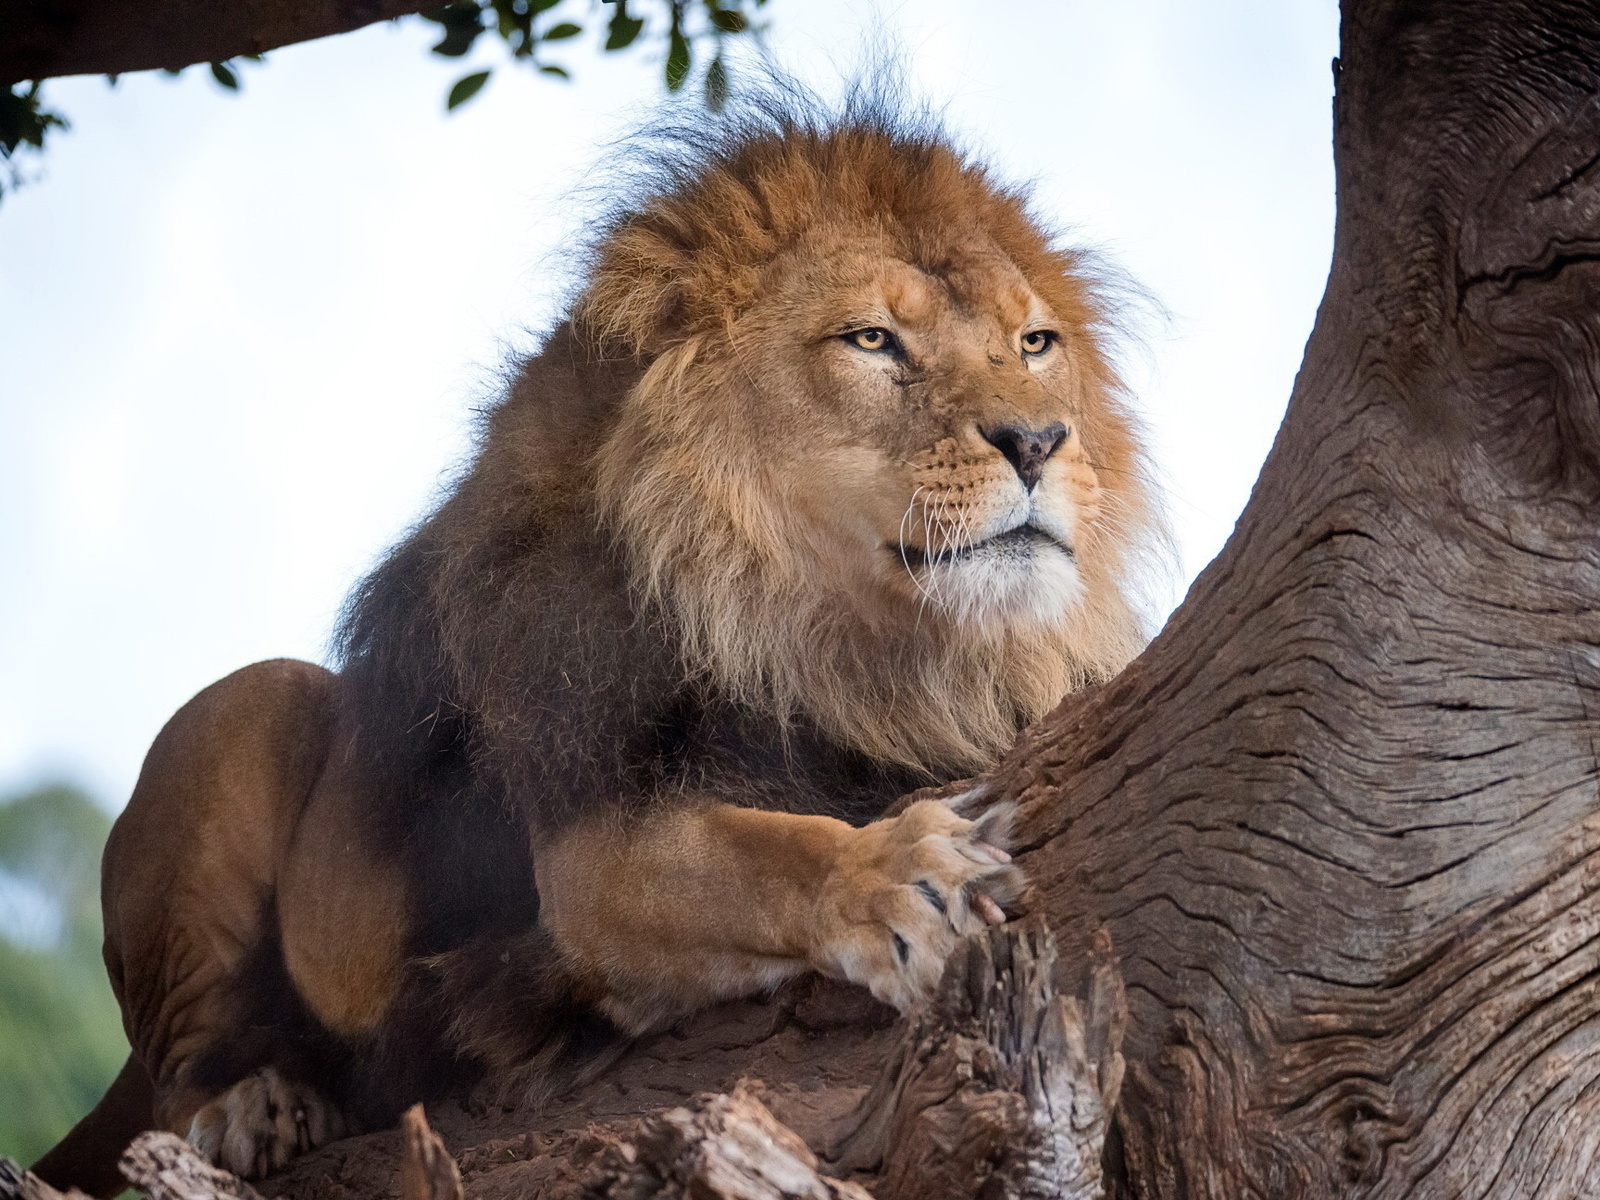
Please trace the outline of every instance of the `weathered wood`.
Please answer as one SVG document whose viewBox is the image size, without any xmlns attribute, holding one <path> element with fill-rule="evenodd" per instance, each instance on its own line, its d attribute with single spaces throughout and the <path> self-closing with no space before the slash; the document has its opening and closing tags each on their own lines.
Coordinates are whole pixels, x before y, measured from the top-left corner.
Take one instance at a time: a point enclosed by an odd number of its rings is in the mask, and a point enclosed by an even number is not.
<svg viewBox="0 0 1600 1200">
<path fill-rule="evenodd" d="M 824 1177 L 818 1170 L 818 1160 L 800 1137 L 776 1120 L 751 1089 L 742 1083 L 730 1094 L 702 1095 L 685 1107 L 673 1108 L 645 1119 L 633 1140 L 609 1146 L 593 1169 L 583 1193 L 590 1200 L 650 1200 L 689 1197 L 699 1200 L 873 1200 L 860 1185 Z"/>
<path fill-rule="evenodd" d="M 84 1193 L 74 1188 L 64 1192 L 59 1191 L 9 1157 L 0 1157 L 0 1200 L 90 1200 Z"/>
<path fill-rule="evenodd" d="M 123 1154 L 119 1166 L 125 1178 L 152 1200 L 262 1200 L 252 1186 L 236 1176 L 211 1164 L 191 1145 L 174 1134 L 163 1131 L 151 1131 L 138 1135 Z"/>
<path fill-rule="evenodd" d="M 401 1132 L 403 1143 L 401 1170 L 401 1200 L 463 1200 L 463 1190 L 460 1172 L 455 1161 L 439 1137 L 427 1123 L 422 1104 L 413 1105 L 401 1117 Z"/>
<path fill-rule="evenodd" d="M 1097 940 L 1086 1007 L 1057 993 L 1053 979 L 1057 950 L 1042 921 L 1033 918 L 973 937 L 947 967 L 936 1001 L 906 1028 L 877 1082 L 842 1126 L 827 1156 L 834 1172 L 876 1171 L 879 1200 L 900 1200 L 981 1195 L 992 1200 L 1087 1200 L 1102 1195 L 1102 1153 L 1124 1072 L 1120 1046 L 1126 1021 L 1126 1001 L 1108 937 Z"/>
</svg>

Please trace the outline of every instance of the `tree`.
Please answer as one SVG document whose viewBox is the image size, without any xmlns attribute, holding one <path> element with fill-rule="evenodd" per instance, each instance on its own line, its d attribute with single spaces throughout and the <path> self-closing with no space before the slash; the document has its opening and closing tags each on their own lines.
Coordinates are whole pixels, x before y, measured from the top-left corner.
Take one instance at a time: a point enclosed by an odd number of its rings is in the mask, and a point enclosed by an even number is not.
<svg viewBox="0 0 1600 1200">
<path fill-rule="evenodd" d="M 1106 1156 L 1112 1192 L 1132 1197 L 1571 1196 L 1593 1193 L 1600 1162 L 1600 539 L 1600 12 L 1583 0 L 1345 0 L 1335 117 L 1339 212 L 1330 282 L 1282 430 L 1234 536 L 1148 650 L 1114 681 L 1070 697 L 989 775 L 990 795 L 1020 802 L 1024 863 L 1074 991 L 1114 946 L 1127 989 L 1126 1078 Z M 822 987 L 776 1003 L 734 1006 L 640 1049 L 609 1077 L 534 1117 L 485 1107 L 440 1118 L 476 1194 L 559 1195 L 563 1170 L 606 1157 L 602 1124 L 663 1109 L 697 1087 L 726 1092 L 743 1073 L 765 1079 L 775 1114 L 815 1144 L 873 1076 L 894 1039 L 860 1001 Z M 388 1186 L 389 1134 L 309 1158 L 276 1189 L 310 1196 L 328 1185 L 373 1196 Z M 658 1116 L 638 1136 L 665 1140 Z"/>
<path fill-rule="evenodd" d="M 217 4 L 199 0 L 0 0 L 0 164 L 9 167 L 13 189 L 23 178 L 14 161 L 19 152 L 42 152 L 52 130 L 69 128 L 64 116 L 45 107 L 41 81 L 58 76 L 104 73 L 113 84 L 121 73 L 159 69 L 175 74 L 191 65 L 205 63 L 218 85 L 236 92 L 240 86 L 239 58 L 260 60 L 265 53 L 283 46 L 351 31 L 382 20 L 421 14 L 440 25 L 442 36 L 433 53 L 453 58 L 464 56 L 484 33 L 500 38 L 510 56 L 550 76 L 568 78 L 565 67 L 541 58 L 541 53 L 583 35 L 585 14 L 563 0 L 435 0 L 257 0 L 248 4 Z M 630 13 L 627 0 L 607 0 L 603 51 L 625 51 L 651 29 L 666 49 L 662 70 L 668 90 L 679 91 L 690 78 L 696 44 L 710 43 L 713 53 L 702 79 L 707 106 L 719 109 L 729 88 L 723 40 L 755 29 L 742 0 L 634 0 L 636 11 Z M 447 94 L 447 107 L 452 110 L 476 96 L 492 73 L 481 69 L 458 79 Z M 751 9 L 766 1 L 750 0 Z"/>
</svg>

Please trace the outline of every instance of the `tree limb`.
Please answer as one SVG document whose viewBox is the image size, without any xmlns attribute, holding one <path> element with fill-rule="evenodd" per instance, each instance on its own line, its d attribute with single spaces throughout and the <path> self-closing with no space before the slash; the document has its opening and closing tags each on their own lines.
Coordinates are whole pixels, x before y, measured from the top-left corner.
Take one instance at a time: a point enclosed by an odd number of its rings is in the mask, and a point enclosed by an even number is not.
<svg viewBox="0 0 1600 1200">
<path fill-rule="evenodd" d="M 287 45 L 351 31 L 372 23 L 437 7 L 408 0 L 232 0 L 228 3 L 195 0 L 0 0 L 0 84 L 78 74 L 113 74 L 158 68 L 177 69 L 196 63 L 217 62 L 240 56 L 260 54 Z"/>
</svg>

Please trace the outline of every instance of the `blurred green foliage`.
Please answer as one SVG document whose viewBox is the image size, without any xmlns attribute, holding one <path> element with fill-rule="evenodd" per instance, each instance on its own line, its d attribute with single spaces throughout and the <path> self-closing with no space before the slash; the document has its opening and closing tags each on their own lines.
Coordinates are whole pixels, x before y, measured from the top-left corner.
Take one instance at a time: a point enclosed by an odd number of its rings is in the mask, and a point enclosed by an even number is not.
<svg viewBox="0 0 1600 1200">
<path fill-rule="evenodd" d="M 42 108 L 39 82 L 35 81 L 0 88 L 0 179 L 0 193 L 20 185 L 24 177 L 15 156 L 23 152 L 41 152 L 51 129 L 69 129 L 67 121 L 61 115 Z"/>
<path fill-rule="evenodd" d="M 45 1151 L 97 1102 L 127 1057 L 128 1047 L 100 953 L 102 933 L 99 896 L 100 857 L 112 820 L 80 790 L 55 784 L 0 801 L 0 935 L 0 1152 L 28 1164 Z"/>
</svg>

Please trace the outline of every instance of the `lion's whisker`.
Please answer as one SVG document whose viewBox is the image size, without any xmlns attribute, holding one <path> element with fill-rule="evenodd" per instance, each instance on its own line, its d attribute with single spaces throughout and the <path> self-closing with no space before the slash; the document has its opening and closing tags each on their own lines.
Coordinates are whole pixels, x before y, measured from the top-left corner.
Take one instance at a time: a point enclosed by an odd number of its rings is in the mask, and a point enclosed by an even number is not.
<svg viewBox="0 0 1600 1200">
<path fill-rule="evenodd" d="M 919 617 L 929 598 L 928 591 L 911 565 L 906 553 L 905 536 L 907 524 L 911 517 L 912 510 L 916 505 L 918 498 L 926 489 L 924 485 L 918 485 L 913 491 L 901 520 L 898 535 L 898 551 L 904 568 L 921 595 L 918 610 Z"/>
</svg>

